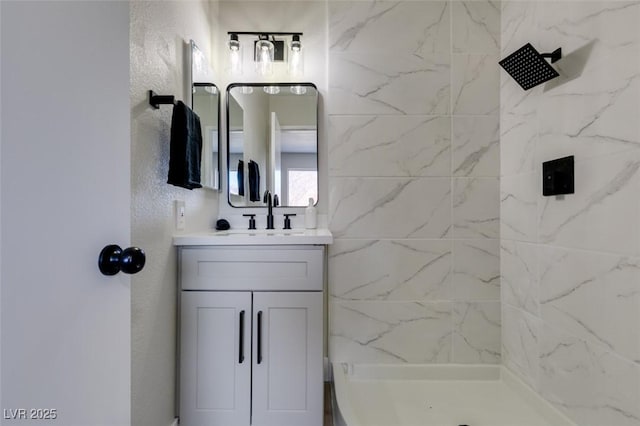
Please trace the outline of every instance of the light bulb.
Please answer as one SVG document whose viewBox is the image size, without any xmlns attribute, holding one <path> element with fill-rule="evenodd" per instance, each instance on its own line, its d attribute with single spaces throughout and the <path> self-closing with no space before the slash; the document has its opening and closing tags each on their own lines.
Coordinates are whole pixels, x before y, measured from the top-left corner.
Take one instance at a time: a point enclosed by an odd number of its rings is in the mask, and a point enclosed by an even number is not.
<svg viewBox="0 0 640 426">
<path fill-rule="evenodd" d="M 305 94 L 307 90 L 306 87 L 298 85 L 296 86 L 291 86 L 290 88 L 290 92 L 296 95 L 303 95 Z"/>
<path fill-rule="evenodd" d="M 229 57 L 230 63 L 229 72 L 234 75 L 242 74 L 242 52 L 241 45 L 238 39 L 238 34 L 231 34 L 228 46 L 229 46 Z"/>
<path fill-rule="evenodd" d="M 289 73 L 293 76 L 298 76 L 302 75 L 304 70 L 303 53 L 299 35 L 293 35 L 292 40 L 290 45 L 289 60 Z"/>
<path fill-rule="evenodd" d="M 272 65 L 274 57 L 274 44 L 267 39 L 261 39 L 256 42 L 255 49 L 256 71 L 263 76 L 271 74 L 272 70 Z"/>
<path fill-rule="evenodd" d="M 279 93 L 280 92 L 280 88 L 277 86 L 264 86 L 263 89 L 264 92 L 268 94 L 274 95 Z"/>
</svg>

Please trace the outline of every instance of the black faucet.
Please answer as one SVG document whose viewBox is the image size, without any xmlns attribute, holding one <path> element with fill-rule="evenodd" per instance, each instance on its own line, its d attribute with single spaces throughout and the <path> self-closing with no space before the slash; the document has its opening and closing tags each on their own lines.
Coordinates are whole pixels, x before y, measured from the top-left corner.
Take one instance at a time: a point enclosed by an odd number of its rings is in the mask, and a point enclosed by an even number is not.
<svg viewBox="0 0 640 426">
<path fill-rule="evenodd" d="M 272 195 L 269 190 L 266 190 L 264 194 L 263 202 L 267 204 L 268 209 L 267 220 L 267 225 L 266 229 L 275 229 L 274 224 L 273 207 L 277 207 L 279 204 L 278 194 Z"/>
</svg>

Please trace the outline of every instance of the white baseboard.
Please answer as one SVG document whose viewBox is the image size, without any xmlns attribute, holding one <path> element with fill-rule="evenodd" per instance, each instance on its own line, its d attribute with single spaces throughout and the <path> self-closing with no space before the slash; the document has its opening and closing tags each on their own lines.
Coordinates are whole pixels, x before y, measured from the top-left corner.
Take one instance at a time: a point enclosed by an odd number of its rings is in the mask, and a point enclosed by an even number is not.
<svg viewBox="0 0 640 426">
<path fill-rule="evenodd" d="M 178 426 L 179 420 L 178 418 L 175 418 L 171 424 L 170 426 Z"/>
</svg>

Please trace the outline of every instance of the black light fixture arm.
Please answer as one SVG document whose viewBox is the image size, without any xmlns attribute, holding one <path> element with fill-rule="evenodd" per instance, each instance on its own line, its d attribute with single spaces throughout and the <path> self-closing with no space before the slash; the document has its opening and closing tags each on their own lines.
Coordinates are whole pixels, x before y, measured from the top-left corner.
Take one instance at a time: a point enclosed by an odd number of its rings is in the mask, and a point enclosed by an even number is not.
<svg viewBox="0 0 640 426">
<path fill-rule="evenodd" d="M 543 53 L 539 55 L 544 58 L 549 58 L 551 59 L 551 63 L 554 63 L 558 61 L 562 56 L 562 52 L 561 48 L 559 48 L 550 53 Z"/>
<path fill-rule="evenodd" d="M 254 32 L 232 31 L 228 31 L 228 35 L 243 35 L 266 36 L 301 36 L 304 34 L 301 32 Z"/>
</svg>

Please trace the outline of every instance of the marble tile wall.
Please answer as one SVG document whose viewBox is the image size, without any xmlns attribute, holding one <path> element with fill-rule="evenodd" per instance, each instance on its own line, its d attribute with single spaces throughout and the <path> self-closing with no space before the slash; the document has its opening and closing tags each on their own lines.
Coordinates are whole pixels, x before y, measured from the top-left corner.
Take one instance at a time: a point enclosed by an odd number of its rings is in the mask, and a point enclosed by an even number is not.
<svg viewBox="0 0 640 426">
<path fill-rule="evenodd" d="M 327 104 L 329 119 L 329 223 L 336 240 L 329 250 L 329 350 L 331 360 L 392 363 L 499 363 L 501 358 L 500 260 L 500 201 L 499 90 L 500 2 L 491 1 L 355 1 L 329 1 L 329 90 Z"/>
<path fill-rule="evenodd" d="M 553 81 L 525 92 L 502 71 L 500 95 L 501 161 L 500 215 L 502 316 L 502 355 L 504 363 L 581 426 L 640 426 L 640 124 L 640 33 L 636 27 L 640 19 L 640 2 L 606 1 L 575 2 L 507 1 L 502 2 L 502 56 L 507 55 L 529 41 L 542 52 L 562 47 L 564 58 L 556 64 L 562 76 Z M 575 155 L 575 194 L 557 198 L 541 196 L 541 162 L 569 155 Z"/>
</svg>

